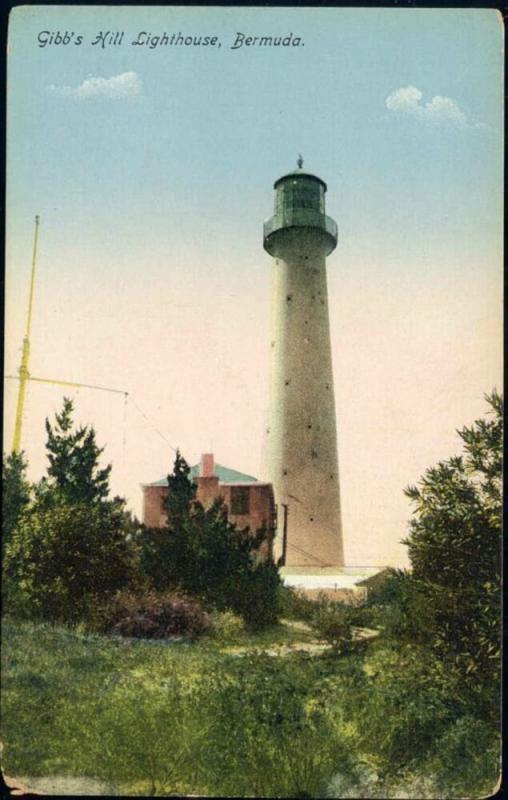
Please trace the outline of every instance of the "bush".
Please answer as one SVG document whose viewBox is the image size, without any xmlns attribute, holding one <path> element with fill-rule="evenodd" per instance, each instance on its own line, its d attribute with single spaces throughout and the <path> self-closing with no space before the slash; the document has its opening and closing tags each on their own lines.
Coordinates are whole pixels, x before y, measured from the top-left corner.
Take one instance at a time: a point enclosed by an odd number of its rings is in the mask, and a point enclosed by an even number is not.
<svg viewBox="0 0 508 800">
<path fill-rule="evenodd" d="M 463 442 L 463 455 L 440 462 L 427 470 L 416 486 L 410 486 L 404 491 L 415 507 L 406 540 L 414 578 L 425 588 L 428 604 L 434 613 L 432 645 L 437 654 L 461 674 L 463 682 L 470 685 L 470 690 L 484 696 L 485 705 L 491 704 L 492 712 L 497 717 L 499 704 L 501 629 L 501 527 L 502 505 L 503 399 L 495 391 L 486 398 L 490 406 L 490 419 L 481 419 L 457 432 Z"/>
<path fill-rule="evenodd" d="M 385 627 L 386 619 L 385 608 L 372 605 L 364 604 L 352 609 L 352 623 L 355 627 L 376 629 L 381 627 Z"/>
<path fill-rule="evenodd" d="M 291 587 L 285 586 L 281 584 L 278 593 L 278 599 L 281 615 L 289 619 L 298 620 L 302 620 L 310 623 L 316 610 L 316 602 L 308 598 L 301 592 Z"/>
<path fill-rule="evenodd" d="M 255 631 L 274 625 L 278 622 L 280 612 L 278 598 L 278 591 L 280 584 L 280 579 L 277 567 L 272 561 L 258 562 L 243 578 L 242 582 L 234 589 L 229 599 L 230 607 L 244 619 L 246 625 L 250 630 Z"/>
<path fill-rule="evenodd" d="M 386 635 L 402 643 L 415 644 L 432 644 L 435 631 L 435 610 L 429 594 L 429 588 L 422 582 L 415 579 L 408 571 L 391 569 L 382 587 L 368 602 L 367 611 L 384 629 Z"/>
<path fill-rule="evenodd" d="M 216 611 L 211 613 L 210 617 L 211 621 L 213 636 L 219 641 L 224 642 L 235 638 L 245 630 L 245 624 L 242 618 L 238 615 L 231 611 L 218 612 Z"/>
<path fill-rule="evenodd" d="M 173 636 L 187 636 L 194 639 L 211 629 L 211 620 L 197 601 L 173 592 L 158 594 L 153 592 L 137 595 L 128 591 L 124 591 L 116 594 L 104 613 L 102 626 L 103 631 L 126 637 L 161 639 Z"/>
<path fill-rule="evenodd" d="M 363 733 L 363 749 L 377 758 L 383 771 L 393 774 L 399 769 L 418 769 L 424 759 L 434 752 L 435 742 L 464 711 L 457 692 L 458 684 L 457 679 L 440 660 L 424 646 L 399 645 L 395 648 L 374 649 L 373 654 L 365 661 L 365 670 L 368 680 L 362 706 L 356 711 L 359 728 Z"/>
<path fill-rule="evenodd" d="M 322 664 L 305 656 L 278 660 L 267 655 L 250 656 L 231 658 L 215 676 L 216 688 L 211 698 L 214 708 L 210 716 L 213 722 L 207 746 L 202 756 L 207 774 L 207 796 L 242 797 L 323 797 L 322 791 L 337 764 L 346 772 L 352 770 L 357 733 L 348 722 L 335 716 Z"/>
<path fill-rule="evenodd" d="M 328 642 L 336 654 L 344 654 L 350 652 L 353 644 L 352 631 L 353 609 L 347 605 L 322 599 L 317 604 L 316 609 L 312 618 L 311 624 L 319 638 L 323 639 Z"/>
<path fill-rule="evenodd" d="M 131 542 L 127 541 L 122 528 L 122 510 L 114 504 L 106 503 L 91 507 L 85 504 L 59 505 L 49 510 L 37 508 L 26 514 L 14 532 L 7 546 L 4 564 L 6 582 L 9 592 L 6 601 L 7 610 L 22 617 L 74 623 L 88 621 L 98 606 L 139 576 L 137 550 Z"/>
<path fill-rule="evenodd" d="M 443 797 L 472 797 L 471 787 L 477 787 L 475 792 L 476 796 L 487 796 L 495 793 L 496 785 L 500 775 L 501 744 L 498 731 L 483 720 L 467 715 L 457 719 L 435 743 L 432 755 L 425 765 L 425 773 L 431 775 L 441 790 Z"/>
</svg>

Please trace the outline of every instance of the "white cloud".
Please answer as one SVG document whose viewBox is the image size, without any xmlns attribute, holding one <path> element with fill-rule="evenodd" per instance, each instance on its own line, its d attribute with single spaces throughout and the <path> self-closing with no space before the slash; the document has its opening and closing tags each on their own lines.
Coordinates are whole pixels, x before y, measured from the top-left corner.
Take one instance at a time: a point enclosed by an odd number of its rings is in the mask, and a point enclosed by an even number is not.
<svg viewBox="0 0 508 800">
<path fill-rule="evenodd" d="M 52 93 L 62 96 L 83 99 L 96 98 L 94 97 L 120 99 L 138 96 L 142 94 L 142 81 L 136 72 L 129 71 L 109 78 L 89 76 L 82 83 L 75 87 L 69 86 L 60 86 L 50 85 L 47 90 Z"/>
<path fill-rule="evenodd" d="M 409 87 L 397 89 L 386 98 L 386 107 L 391 110 L 409 112 L 411 113 L 420 108 L 419 104 L 422 97 L 422 92 L 414 86 L 407 86 Z"/>
<path fill-rule="evenodd" d="M 440 121 L 448 121 L 461 126 L 466 125 L 466 114 L 455 101 L 447 97 L 436 95 L 428 102 L 422 103 L 423 94 L 417 87 L 409 86 L 393 91 L 386 99 L 385 105 L 391 111 L 426 119 Z"/>
</svg>

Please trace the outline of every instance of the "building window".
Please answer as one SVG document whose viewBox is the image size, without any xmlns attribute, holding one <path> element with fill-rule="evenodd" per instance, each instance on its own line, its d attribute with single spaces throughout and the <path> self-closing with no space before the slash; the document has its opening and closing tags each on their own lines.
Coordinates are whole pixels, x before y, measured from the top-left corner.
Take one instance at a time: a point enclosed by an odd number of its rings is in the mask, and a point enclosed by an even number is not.
<svg viewBox="0 0 508 800">
<path fill-rule="evenodd" d="M 231 487 L 231 513 L 234 515 L 244 515 L 249 513 L 249 487 Z"/>
</svg>

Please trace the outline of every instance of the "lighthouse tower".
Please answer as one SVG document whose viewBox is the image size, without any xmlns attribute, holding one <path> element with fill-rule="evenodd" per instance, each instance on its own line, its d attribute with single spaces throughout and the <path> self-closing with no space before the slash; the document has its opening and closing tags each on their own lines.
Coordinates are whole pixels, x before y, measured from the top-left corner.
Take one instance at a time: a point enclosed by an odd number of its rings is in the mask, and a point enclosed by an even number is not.
<svg viewBox="0 0 508 800">
<path fill-rule="evenodd" d="M 274 554 L 276 558 L 285 553 L 285 567 L 340 567 L 344 566 L 340 502 L 335 408 L 327 294 L 326 257 L 336 248 L 338 235 L 336 222 L 325 214 L 325 181 L 303 170 L 303 161 L 300 156 L 296 170 L 279 178 L 275 183 L 275 213 L 264 225 L 264 248 L 273 258 L 273 310 L 271 348 L 271 383 L 270 412 L 265 444 L 266 472 L 272 482 L 279 511 L 279 522 Z M 283 515 L 287 510 L 287 536 L 283 531 Z"/>
</svg>

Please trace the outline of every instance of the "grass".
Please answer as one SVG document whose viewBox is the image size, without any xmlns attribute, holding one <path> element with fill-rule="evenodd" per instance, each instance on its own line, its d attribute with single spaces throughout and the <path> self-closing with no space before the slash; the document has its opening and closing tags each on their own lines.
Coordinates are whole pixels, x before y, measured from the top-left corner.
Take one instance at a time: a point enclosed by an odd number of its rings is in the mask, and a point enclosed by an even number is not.
<svg viewBox="0 0 508 800">
<path fill-rule="evenodd" d="M 218 656 L 210 646 L 195 647 L 183 642 L 169 645 L 84 634 L 49 625 L 17 624 L 4 623 L 2 728 L 5 746 L 4 767 L 9 775 L 61 775 L 84 774 L 109 780 L 119 781 L 107 761 L 108 743 L 101 754 L 97 744 L 108 725 L 110 712 L 121 705 L 127 707 L 130 699 L 135 727 L 137 712 L 141 720 L 143 703 L 175 676 L 186 675 L 188 684 L 198 679 L 202 671 L 211 669 Z M 124 713 L 123 722 L 128 729 L 129 722 Z"/>
<path fill-rule="evenodd" d="M 118 784 L 119 775 L 128 779 L 118 786 L 119 793 L 153 794 L 170 791 L 222 795 L 225 775 L 215 774 L 216 756 L 202 760 L 203 750 L 217 750 L 229 763 L 228 785 L 232 794 L 241 768 L 234 752 L 243 740 L 244 759 L 263 757 L 259 747 L 252 749 L 256 728 L 270 728 L 270 713 L 282 715 L 282 701 L 273 693 L 278 677 L 272 673 L 271 711 L 266 719 L 258 718 L 256 706 L 260 696 L 254 693 L 250 716 L 243 707 L 250 694 L 243 684 L 246 675 L 254 671 L 259 679 L 275 671 L 261 655 L 239 660 L 223 651 L 225 644 L 249 645 L 255 648 L 295 640 L 294 629 L 283 624 L 264 634 L 244 631 L 219 644 L 209 637 L 193 644 L 182 641 L 173 644 L 125 640 L 70 631 L 47 624 L 4 624 L 2 729 L 5 744 L 4 767 L 8 775 L 55 776 L 86 775 Z M 298 667 L 298 682 L 313 672 L 312 665 L 304 659 Z M 228 743 L 230 728 L 237 724 L 236 744 Z M 264 680 L 252 687 L 264 694 Z M 286 782 L 293 767 L 288 759 Z M 295 708 L 296 716 L 303 711 Z"/>
<path fill-rule="evenodd" d="M 213 635 L 210 640 L 212 647 L 233 646 L 254 648 L 269 648 L 276 645 L 288 645 L 300 643 L 313 643 L 317 641 L 315 633 L 311 630 L 305 628 L 295 627 L 290 620 L 283 620 L 277 624 L 264 630 L 258 631 L 250 631 L 244 627 L 227 633 L 214 641 Z"/>
<path fill-rule="evenodd" d="M 435 797 L 434 775 L 444 796 L 463 790 L 470 797 L 486 795 L 495 782 L 497 750 L 492 731 L 480 720 L 474 720 L 455 707 L 449 690 L 440 695 L 432 678 L 435 667 L 420 650 L 401 653 L 375 641 L 364 656 L 355 654 L 339 658 L 298 654 L 280 659 L 262 654 L 262 649 L 312 638 L 312 634 L 284 622 L 265 632 L 253 634 L 233 627 L 218 640 L 208 636 L 197 642 L 164 643 L 126 640 L 71 631 L 49 625 L 3 622 L 2 738 L 4 743 L 4 770 L 9 776 L 88 776 L 115 786 L 116 794 L 156 795 L 174 793 L 211 796 L 342 797 L 389 797 L 411 785 L 420 787 L 424 775 Z M 232 645 L 256 650 L 239 659 L 227 651 Z"/>
</svg>

